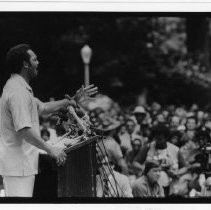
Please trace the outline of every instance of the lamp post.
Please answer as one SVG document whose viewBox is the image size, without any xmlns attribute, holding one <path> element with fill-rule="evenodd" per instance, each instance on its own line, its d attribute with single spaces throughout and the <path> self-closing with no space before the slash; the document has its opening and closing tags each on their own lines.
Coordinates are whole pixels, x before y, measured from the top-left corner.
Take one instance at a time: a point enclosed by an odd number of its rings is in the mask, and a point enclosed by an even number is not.
<svg viewBox="0 0 211 210">
<path fill-rule="evenodd" d="M 92 49 L 87 45 L 85 45 L 81 50 L 81 54 L 84 65 L 84 82 L 85 86 L 88 86 L 90 83 L 90 77 L 89 66 L 92 54 Z"/>
</svg>

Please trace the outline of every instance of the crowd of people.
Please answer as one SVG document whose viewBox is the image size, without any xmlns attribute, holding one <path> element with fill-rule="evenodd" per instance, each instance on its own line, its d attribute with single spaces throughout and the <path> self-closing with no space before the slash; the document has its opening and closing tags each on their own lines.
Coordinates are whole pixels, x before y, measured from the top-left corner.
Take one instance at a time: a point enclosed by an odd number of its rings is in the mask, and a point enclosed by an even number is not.
<svg viewBox="0 0 211 210">
<path fill-rule="evenodd" d="M 94 127 L 103 131 L 104 139 L 104 145 L 106 149 L 107 158 L 115 173 L 115 177 L 121 190 L 119 194 L 123 197 L 163 197 L 174 196 L 191 197 L 210 196 L 210 163 L 209 146 L 211 142 L 211 115 L 194 104 L 190 107 L 170 105 L 165 107 L 154 101 L 151 105 L 137 106 L 132 106 L 122 109 L 117 103 L 113 103 L 106 111 L 104 108 L 98 107 L 88 111 L 90 120 Z M 62 129 L 56 126 L 56 117 L 42 118 L 41 123 L 41 136 L 46 142 L 56 138 L 57 135 L 61 135 L 65 133 L 65 125 Z M 103 196 L 102 189 L 99 197 Z"/>
</svg>

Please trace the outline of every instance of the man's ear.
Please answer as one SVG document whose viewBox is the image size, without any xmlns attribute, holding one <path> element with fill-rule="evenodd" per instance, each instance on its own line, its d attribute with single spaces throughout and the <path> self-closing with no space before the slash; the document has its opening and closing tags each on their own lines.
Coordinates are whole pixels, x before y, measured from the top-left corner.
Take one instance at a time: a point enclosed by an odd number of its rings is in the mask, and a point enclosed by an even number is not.
<svg viewBox="0 0 211 210">
<path fill-rule="evenodd" d="M 29 67 L 29 63 L 25 61 L 23 61 L 23 66 L 24 68 L 28 68 Z"/>
</svg>

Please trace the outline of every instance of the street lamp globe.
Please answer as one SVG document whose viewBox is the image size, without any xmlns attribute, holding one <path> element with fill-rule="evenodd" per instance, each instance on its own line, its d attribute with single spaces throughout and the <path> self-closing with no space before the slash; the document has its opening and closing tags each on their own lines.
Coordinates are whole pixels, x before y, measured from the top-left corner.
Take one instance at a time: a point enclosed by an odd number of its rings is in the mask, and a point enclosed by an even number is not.
<svg viewBox="0 0 211 210">
<path fill-rule="evenodd" d="M 89 64 L 91 59 L 92 53 L 92 49 L 87 45 L 85 45 L 81 50 L 81 54 L 84 64 Z"/>
</svg>

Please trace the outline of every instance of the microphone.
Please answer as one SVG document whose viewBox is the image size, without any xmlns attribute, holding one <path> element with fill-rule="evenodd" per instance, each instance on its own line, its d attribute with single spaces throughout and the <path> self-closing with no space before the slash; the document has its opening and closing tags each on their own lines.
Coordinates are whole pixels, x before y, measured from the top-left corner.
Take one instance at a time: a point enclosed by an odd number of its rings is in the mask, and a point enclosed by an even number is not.
<svg viewBox="0 0 211 210">
<path fill-rule="evenodd" d="M 76 113 L 80 118 L 84 117 L 85 114 L 82 110 L 78 109 L 77 108 Z"/>
<path fill-rule="evenodd" d="M 71 106 L 70 106 L 67 108 L 69 112 L 75 119 L 84 132 L 88 131 L 87 130 L 87 129 L 83 122 L 77 115 L 73 107 Z"/>
</svg>

